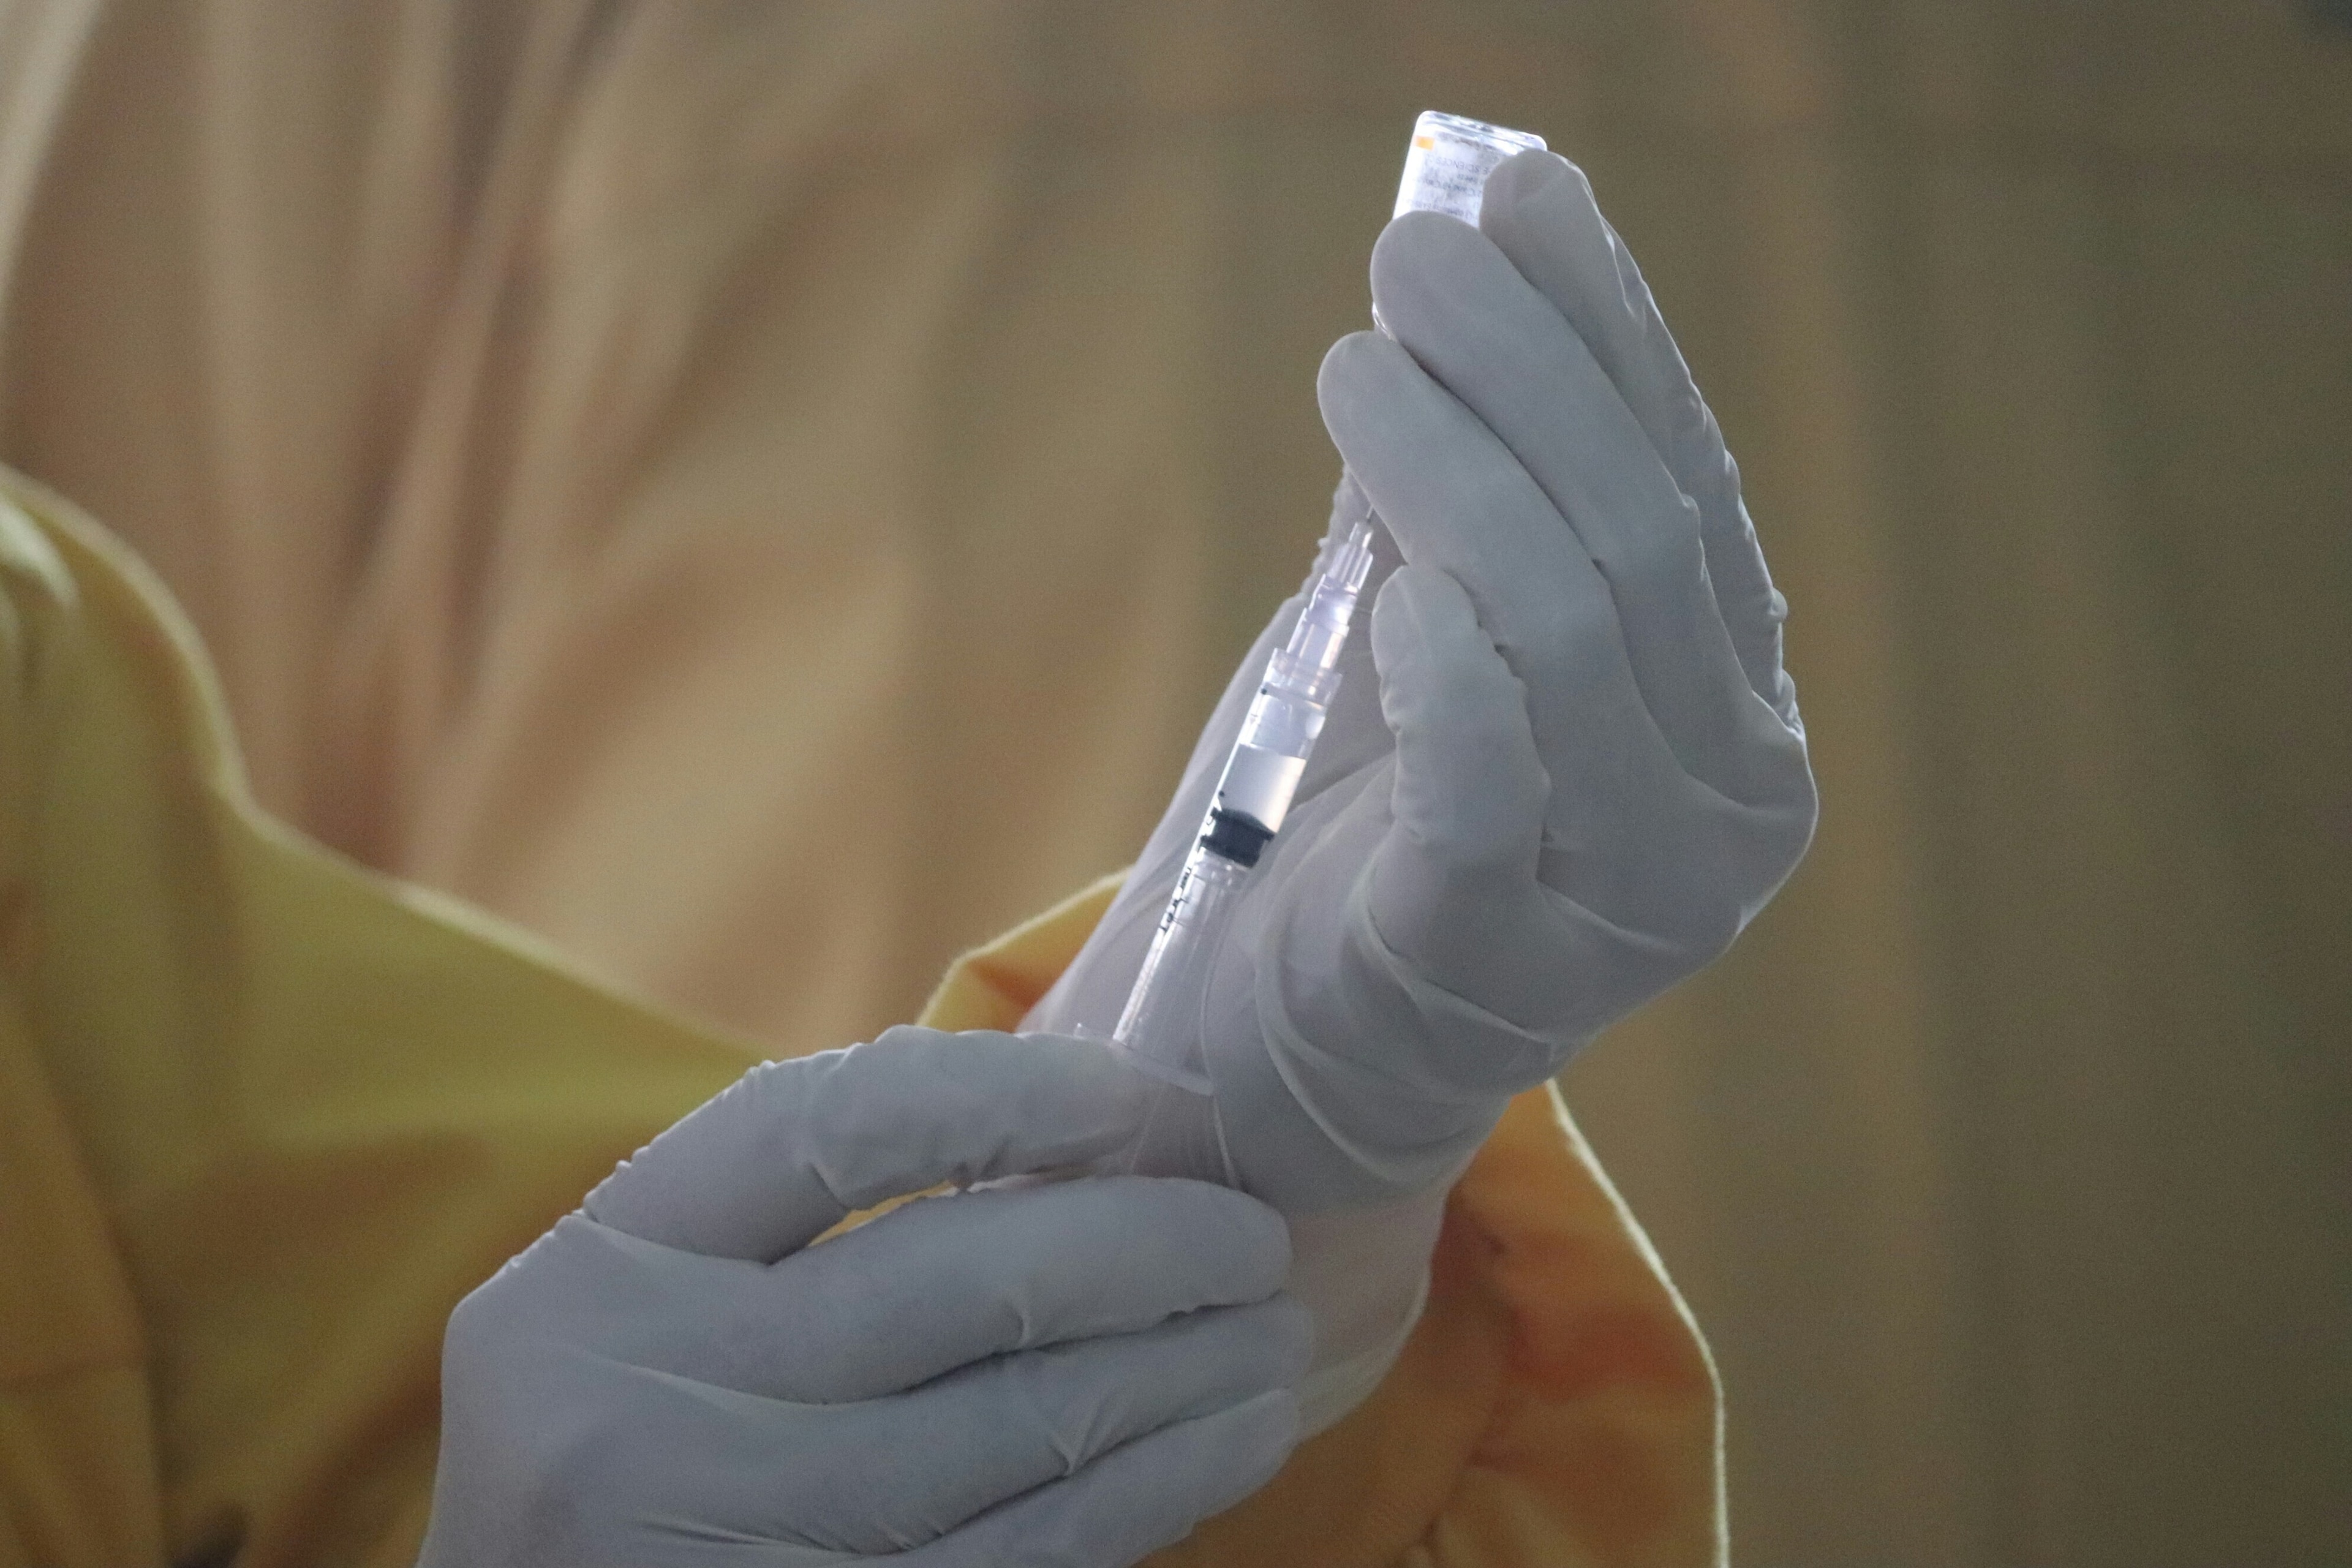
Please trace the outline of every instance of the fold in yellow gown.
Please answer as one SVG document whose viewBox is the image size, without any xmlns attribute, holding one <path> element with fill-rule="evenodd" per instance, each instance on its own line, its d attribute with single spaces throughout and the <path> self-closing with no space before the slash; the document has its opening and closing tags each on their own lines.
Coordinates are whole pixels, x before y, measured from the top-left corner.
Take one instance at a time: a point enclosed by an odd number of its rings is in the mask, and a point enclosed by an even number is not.
<svg viewBox="0 0 2352 1568">
<path fill-rule="evenodd" d="M 755 1052 L 618 996 L 504 926 L 446 898 L 366 872 L 310 845 L 253 805 L 212 676 L 192 630 L 133 555 L 58 499 L 9 478 L 0 512 L 0 1565 L 130 1568 L 173 1563 L 399 1564 L 413 1555 L 428 1500 L 440 1330 L 450 1305 L 653 1131 L 740 1072 Z M 1456 1193 L 1438 1254 L 1431 1307 L 1397 1366 L 1367 1405 L 1302 1449 L 1271 1488 L 1168 1553 L 1169 1562 L 1204 1564 L 1710 1564 L 1722 1554 L 1716 1386 L 1696 1330 L 1554 1099 L 1538 1092 L 1516 1104 Z M 928 1009 L 940 1026 L 1007 1026 L 1052 980 L 1108 900 L 1100 887 L 961 962 Z"/>
</svg>

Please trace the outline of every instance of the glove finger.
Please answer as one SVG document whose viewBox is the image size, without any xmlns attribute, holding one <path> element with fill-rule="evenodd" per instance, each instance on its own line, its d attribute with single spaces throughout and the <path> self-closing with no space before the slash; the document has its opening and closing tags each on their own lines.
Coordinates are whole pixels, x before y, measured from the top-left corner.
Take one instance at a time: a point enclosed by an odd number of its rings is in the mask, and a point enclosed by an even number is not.
<svg viewBox="0 0 2352 1568">
<path fill-rule="evenodd" d="M 1575 531 L 1609 588 L 1630 667 L 1646 706 L 1684 773 L 1732 799 L 1752 799 L 1776 786 L 1780 724 L 1752 691 L 1709 584 L 1697 514 L 1596 359 L 1564 318 L 1480 231 L 1442 215 L 1414 212 L 1390 224 L 1375 247 L 1371 276 L 1382 319 L 1416 361 L 1502 440 Z"/>
<path fill-rule="evenodd" d="M 1281 1468 L 1297 1439 L 1297 1405 L 1288 1391 L 1276 1391 L 1206 1416 L 1172 1425 L 1109 1452 L 1074 1474 L 992 1509 L 940 1540 L 904 1556 L 905 1568 L 993 1568 L 1016 1562 L 1025 1568 L 1124 1568 L 1181 1539 L 1200 1521 L 1226 1510 L 1265 1485 Z"/>
<path fill-rule="evenodd" d="M 1292 1260 L 1285 1220 L 1270 1207 L 1239 1192 L 1187 1180 L 1115 1176 L 966 1194 L 913 1203 L 774 1266 L 703 1256 L 643 1240 L 580 1215 L 567 1216 L 453 1314 L 451 1334 L 487 1354 L 502 1341 L 581 1345 L 602 1358 L 753 1395 L 814 1405 L 843 1405 L 890 1395 L 988 1357 L 1094 1337 L 1133 1333 L 1190 1312 L 1264 1301 L 1281 1289 Z"/>
<path fill-rule="evenodd" d="M 1297 1399 L 1286 1387 L 1221 1401 L 1210 1389 L 1215 1379 L 1235 1387 L 1283 1373 L 1297 1358 L 1286 1340 L 1272 1351 L 1248 1350 L 1243 1370 L 1191 1366 L 1192 1401 L 1213 1408 L 1160 1425 L 1092 1459 L 1045 1453 L 1015 1464 L 993 1450 L 1053 1415 L 1009 1408 L 994 1426 L 928 1398 L 845 1406 L 807 1406 L 754 1395 L 545 1342 L 522 1343 L 485 1371 L 487 1380 L 511 1383 L 508 1397 L 541 1405 L 542 1415 L 477 1456 L 508 1510 L 500 1519 L 471 1521 L 477 1540 L 516 1531 L 549 1545 L 549 1562 L 774 1564 L 800 1568 L 901 1551 L 908 1564 L 1127 1563 L 1265 1482 L 1296 1442 Z M 1169 1332 L 1137 1373 L 1168 1382 L 1170 1355 L 1189 1349 Z M 1053 1396 L 1013 1375 L 998 1388 L 1007 1399 Z"/>
<path fill-rule="evenodd" d="M 1632 675 L 1608 584 L 1543 491 L 1491 430 L 1388 338 L 1365 331 L 1339 340 L 1324 361 L 1318 389 L 1328 429 L 1409 562 L 1443 571 L 1465 588 L 1493 644 L 1525 688 L 1529 723 L 1552 785 L 1544 830 L 1546 847 L 1571 857 L 1609 855 L 1621 837 L 1613 829 L 1680 778 Z"/>
<path fill-rule="evenodd" d="M 1708 576 L 1751 689 L 1790 724 L 1796 723 L 1794 691 L 1781 666 L 1781 629 L 1787 605 L 1773 584 L 1741 494 L 1738 468 L 1633 256 L 1600 212 L 1584 173 L 1556 154 L 1530 150 L 1501 164 L 1486 184 L 1480 226 L 1521 275 L 1560 311 L 1614 384 L 1681 489 L 1697 505 Z"/>
<path fill-rule="evenodd" d="M 1238 1192 L 1187 1180 L 1111 1176 L 917 1201 L 773 1266 L 700 1256 L 642 1240 L 581 1215 L 567 1216 L 518 1260 L 533 1283 L 529 1293 L 485 1287 L 461 1309 L 470 1325 L 495 1317 L 509 1333 L 580 1343 L 610 1359 L 761 1396 L 828 1405 L 881 1398 L 990 1356 L 1107 1334 L 1131 1333 L 1190 1311 L 1264 1300 L 1280 1289 L 1291 1262 L 1286 1224 L 1273 1209 Z"/>
<path fill-rule="evenodd" d="M 1433 567 L 1412 563 L 1394 574 L 1373 606 L 1372 635 L 1384 712 L 1397 740 L 1390 829 L 1374 858 L 1370 893 L 1372 923 L 1389 947 L 1423 969 L 1435 983 L 1505 1016 L 1526 1016 L 1527 941 L 1545 924 L 1533 890 L 1550 781 L 1538 754 L 1527 715 L 1524 687 L 1501 658 L 1460 584 Z"/>
<path fill-rule="evenodd" d="M 801 1333 L 757 1333 L 768 1370 L 747 1364 L 740 1373 L 797 1398 L 838 1401 L 893 1393 L 983 1357 L 1104 1334 L 1135 1331 L 1180 1313 L 1265 1300 L 1279 1289 L 1291 1262 L 1286 1227 L 1276 1211 L 1242 1194 L 1198 1181 L 1103 1176 L 1031 1188 L 967 1194 L 910 1205 L 793 1258 L 774 1270 L 770 1300 L 806 1326 Z"/>
<path fill-rule="evenodd" d="M 1097 1043 L 1055 1037 L 898 1027 L 866 1045 L 756 1068 L 656 1138 L 591 1192 L 583 1207 L 591 1217 L 635 1237 L 707 1256 L 769 1261 L 793 1252 L 856 1210 L 951 1180 L 962 1183 L 1080 1164 L 1121 1146 L 1139 1126 L 1150 1083 Z"/>
<path fill-rule="evenodd" d="M 1139 1333 L 1097 1338 L 990 1359 L 897 1396 L 809 1411 L 811 1436 L 772 1490 L 768 1528 L 832 1550 L 860 1555 L 903 1552 L 933 1542 L 997 1504 L 1069 1476 L 1109 1451 L 1176 1422 L 1197 1419 L 1294 1384 L 1305 1370 L 1311 1337 L 1305 1310 L 1286 1299 L 1194 1313 Z M 877 1455 L 923 1456 L 915 1462 L 877 1466 Z"/>
</svg>

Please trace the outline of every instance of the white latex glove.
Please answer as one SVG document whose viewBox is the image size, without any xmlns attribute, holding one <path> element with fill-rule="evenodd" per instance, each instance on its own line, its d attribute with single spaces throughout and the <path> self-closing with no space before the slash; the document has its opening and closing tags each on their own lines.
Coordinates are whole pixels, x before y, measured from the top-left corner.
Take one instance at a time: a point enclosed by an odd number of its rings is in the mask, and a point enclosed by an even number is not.
<svg viewBox="0 0 2352 1568">
<path fill-rule="evenodd" d="M 1139 1079 L 1095 1044 L 898 1028 L 868 1046 L 759 1068 L 668 1130 L 455 1310 L 444 1342 L 444 1423 L 425 1568 L 841 1564 L 885 1555 L 911 1568 L 1020 1563 L 1123 1568 L 1258 1488 L 1296 1441 L 1294 1382 L 1307 1361 L 1307 1315 L 1277 1292 L 1289 1259 L 1284 1221 L 1255 1199 L 1194 1181 L 1107 1176 L 919 1200 L 821 1245 L 811 1241 L 854 1210 L 931 1185 L 1073 1166 L 1131 1139 L 1143 1100 Z"/>
<path fill-rule="evenodd" d="M 1241 897 L 1202 1007 L 1203 1046 L 1214 1101 L 1167 1089 L 1136 1168 L 1226 1177 L 1294 1216 L 1295 1289 L 1317 1314 L 1320 1362 L 1306 1393 L 1309 1429 L 1337 1415 L 1377 1378 L 1416 1311 L 1443 1195 L 1514 1094 L 1558 1072 L 1594 1034 L 1718 956 L 1785 880 L 1809 843 L 1817 805 L 1792 685 L 1780 667 L 1781 598 L 1772 588 L 1728 454 L 1632 259 L 1600 214 L 1582 174 L 1554 153 L 1526 152 L 1490 178 L 1478 228 L 1428 212 L 1398 217 L 1375 246 L 1371 292 L 1391 338 L 1360 332 L 1334 345 L 1319 378 L 1325 422 L 1346 464 L 1331 535 L 1374 508 L 1400 552 L 1343 660 L 1343 686 L 1288 819 Z M 1115 1020 L 1267 657 L 1297 615 L 1294 598 L 1244 661 L 1120 898 L 1032 1024 L 1106 1032 Z"/>
</svg>

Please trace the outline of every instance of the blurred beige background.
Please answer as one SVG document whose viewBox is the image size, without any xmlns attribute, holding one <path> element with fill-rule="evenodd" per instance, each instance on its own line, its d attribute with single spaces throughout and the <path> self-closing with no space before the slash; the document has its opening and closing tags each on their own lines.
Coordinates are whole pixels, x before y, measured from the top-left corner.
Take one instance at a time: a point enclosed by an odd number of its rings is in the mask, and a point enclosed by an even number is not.
<svg viewBox="0 0 2352 1568">
<path fill-rule="evenodd" d="M 1647 273 L 1727 432 L 1779 581 L 1825 804 L 1812 858 L 1730 959 L 1607 1039 L 1568 1075 L 1570 1100 L 1709 1330 L 1728 1384 L 1734 1551 L 1749 1566 L 2342 1564 L 2352 1539 L 2352 32 L 2287 3 L 1781 5 L 1762 0 L 666 5 L 217 2 L 0 11 L 0 455 L 91 507 L 163 571 L 215 649 L 267 802 L 352 854 L 482 900 L 646 992 L 778 1041 L 835 1043 L 910 1014 L 949 955 L 1121 862 L 1146 832 L 1214 689 L 1310 552 L 1335 472 L 1311 391 L 1324 347 L 1364 321 L 1364 269 L 1414 111 L 1435 106 L 1538 131 L 1585 168 Z"/>
</svg>

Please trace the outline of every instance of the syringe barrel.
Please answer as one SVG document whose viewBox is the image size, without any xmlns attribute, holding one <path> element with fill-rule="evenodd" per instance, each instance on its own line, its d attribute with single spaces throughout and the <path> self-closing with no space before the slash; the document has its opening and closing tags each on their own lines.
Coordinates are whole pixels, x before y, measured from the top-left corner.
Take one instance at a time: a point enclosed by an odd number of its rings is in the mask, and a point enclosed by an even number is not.
<svg viewBox="0 0 2352 1568">
<path fill-rule="evenodd" d="M 1113 1040 L 1146 1072 L 1194 1093 L 1206 1094 L 1211 1089 L 1202 1048 L 1200 1011 L 1229 905 L 1250 868 L 1213 850 L 1205 835 L 1188 857 L 1114 1033 Z"/>
</svg>

